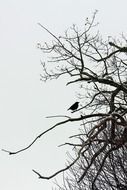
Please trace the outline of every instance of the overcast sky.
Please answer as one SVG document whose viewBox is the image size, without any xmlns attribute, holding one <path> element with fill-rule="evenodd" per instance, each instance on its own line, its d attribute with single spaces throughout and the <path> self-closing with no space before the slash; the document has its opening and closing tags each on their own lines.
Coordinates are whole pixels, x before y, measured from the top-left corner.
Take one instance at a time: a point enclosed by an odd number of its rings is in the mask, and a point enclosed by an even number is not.
<svg viewBox="0 0 127 190">
<path fill-rule="evenodd" d="M 103 37 L 110 35 L 119 36 L 123 31 L 126 35 L 127 27 L 126 21 L 127 17 L 127 5 L 126 0 L 108 0 L 106 1 L 98 0 L 24 0 L 20 1 L 16 0 L 1 0 L 0 5 L 0 82 L 0 148 L 2 148 L 14 151 L 26 146 L 41 132 L 52 126 L 57 120 L 44 118 L 49 115 L 68 114 L 66 110 L 76 99 L 75 95 L 76 87 L 66 87 L 66 80 L 53 81 L 46 83 L 42 83 L 40 80 L 41 67 L 40 60 L 43 60 L 44 56 L 36 47 L 38 42 L 44 42 L 49 40 L 50 36 L 36 24 L 39 22 L 57 35 L 63 34 L 65 30 L 73 24 L 80 26 L 84 23 L 85 18 L 92 16 L 95 9 L 99 10 L 97 17 L 97 21 L 101 24 L 98 27 Z M 66 126 L 62 126 L 47 134 L 28 150 L 27 151 L 14 156 L 10 156 L 4 152 L 0 151 L 0 188 L 3 190 L 50 190 L 53 184 L 49 181 L 39 180 L 36 175 L 32 172 L 32 169 L 37 169 L 42 175 L 50 175 L 59 169 L 64 167 L 65 161 L 67 157 L 65 148 L 57 148 L 58 145 L 66 141 L 69 134 L 74 133 L 74 126 L 70 125 L 69 128 Z"/>
</svg>

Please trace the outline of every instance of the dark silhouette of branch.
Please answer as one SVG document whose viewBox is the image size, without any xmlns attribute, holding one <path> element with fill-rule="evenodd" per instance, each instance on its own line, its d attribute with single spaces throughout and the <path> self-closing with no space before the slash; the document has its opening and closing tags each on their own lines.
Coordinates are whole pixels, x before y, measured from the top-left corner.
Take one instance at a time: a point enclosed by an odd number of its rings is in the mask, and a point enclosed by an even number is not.
<svg viewBox="0 0 127 190">
<path fill-rule="evenodd" d="M 33 172 L 37 174 L 39 178 L 43 179 L 47 179 L 48 180 L 63 172 L 67 170 L 71 167 L 77 162 L 81 155 L 80 152 L 81 154 L 82 148 L 83 147 L 81 147 L 78 153 L 78 155 L 76 159 L 74 159 L 74 161 L 66 167 L 58 171 L 50 176 L 46 177 L 47 176 L 42 176 L 40 173 L 35 170 L 32 170 Z"/>
<path fill-rule="evenodd" d="M 93 117 L 104 117 L 108 116 L 108 114 L 98 113 L 99 114 L 88 115 L 75 118 L 70 118 L 66 120 L 60 122 L 56 124 L 50 128 L 38 135 L 29 145 L 24 148 L 14 152 L 13 151 L 9 151 L 4 149 L 2 149 L 2 151 L 7 152 L 11 155 L 19 153 L 24 151 L 28 149 L 40 138 L 45 134 L 52 130 L 58 126 L 60 126 L 64 124 L 69 122 L 80 121 L 84 119 L 90 118 Z"/>
<path fill-rule="evenodd" d="M 67 75 L 68 77 L 67 85 L 72 84 L 79 85 L 79 91 L 77 94 L 78 101 L 69 108 L 72 112 L 71 117 L 66 115 L 59 114 L 59 115 L 48 116 L 47 118 L 63 118 L 63 120 L 55 124 L 35 137 L 26 147 L 16 151 L 11 151 L 3 149 L 1 150 L 8 153 L 11 155 L 19 153 L 29 149 L 35 142 L 51 131 L 60 126 L 72 122 L 75 126 L 75 122 L 80 122 L 80 132 L 70 135 L 69 140 L 74 140 L 71 142 L 67 142 L 60 145 L 61 146 L 67 145 L 71 146 L 75 154 L 75 158 L 70 155 L 70 160 L 67 166 L 57 171 L 48 177 L 42 175 L 37 171 L 33 169 L 33 172 L 41 179 L 51 179 L 59 174 L 69 170 L 72 172 L 74 178 L 66 178 L 68 186 L 64 188 L 58 188 L 61 190 L 72 190 L 70 189 L 79 190 L 83 189 L 100 190 L 107 190 L 111 189 L 115 190 L 122 189 L 126 189 L 127 185 L 127 57 L 127 46 L 126 48 L 127 40 L 125 36 L 120 39 L 108 38 L 108 41 L 103 40 L 98 31 L 94 31 L 97 24 L 95 22 L 96 10 L 91 19 L 87 18 L 83 30 L 79 29 L 75 24 L 70 29 L 66 31 L 64 35 L 58 37 L 40 23 L 37 24 L 48 33 L 53 39 L 50 43 L 46 42 L 43 44 L 38 43 L 38 48 L 45 54 L 51 55 L 46 63 L 41 61 L 42 69 L 41 80 L 46 82 L 47 80 L 56 79 Z M 78 112 L 79 117 L 74 117 L 74 112 Z M 80 106 L 78 108 L 78 102 Z"/>
</svg>

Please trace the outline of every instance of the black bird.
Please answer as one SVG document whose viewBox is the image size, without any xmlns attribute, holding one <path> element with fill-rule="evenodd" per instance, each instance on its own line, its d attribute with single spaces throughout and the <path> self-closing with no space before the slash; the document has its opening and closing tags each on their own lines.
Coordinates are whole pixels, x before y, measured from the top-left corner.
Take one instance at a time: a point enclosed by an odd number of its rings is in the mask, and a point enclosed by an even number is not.
<svg viewBox="0 0 127 190">
<path fill-rule="evenodd" d="M 79 106 L 79 102 L 75 102 L 68 110 L 72 110 L 73 111 L 77 110 L 78 106 Z"/>
</svg>

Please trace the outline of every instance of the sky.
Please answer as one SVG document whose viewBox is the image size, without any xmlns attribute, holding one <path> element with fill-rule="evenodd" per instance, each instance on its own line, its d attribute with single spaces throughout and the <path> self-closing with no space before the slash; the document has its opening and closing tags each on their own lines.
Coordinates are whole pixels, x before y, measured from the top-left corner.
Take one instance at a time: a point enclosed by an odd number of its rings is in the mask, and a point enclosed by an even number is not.
<svg viewBox="0 0 127 190">
<path fill-rule="evenodd" d="M 126 20 L 127 16 L 127 12 L 126 10 L 127 4 L 126 0 L 109 0 L 105 1 L 99 0 L 36 0 L 24 0 L 20 1 L 16 0 L 1 0 L 0 5 L 0 83 L 0 149 L 5 149 L 15 151 L 27 146 L 37 135 L 51 126 L 60 120 L 55 118 L 51 119 L 47 119 L 46 116 L 55 115 L 68 115 L 67 108 L 76 101 L 76 86 L 66 86 L 67 79 L 63 79 L 51 81 L 44 83 L 40 81 L 40 75 L 42 70 L 40 61 L 46 58 L 38 48 L 36 43 L 50 41 L 51 37 L 43 29 L 39 27 L 38 22 L 42 24 L 51 31 L 58 36 L 64 34 L 64 31 L 74 24 L 82 26 L 86 17 L 91 17 L 96 8 L 99 11 L 97 15 L 97 20 L 99 24 L 98 28 L 103 37 L 111 36 L 120 36 L 122 32 L 126 34 L 127 28 Z M 19 154 L 11 156 L 0 150 L 0 188 L 3 190 L 29 190 L 43 190 L 41 189 L 50 190 L 54 185 L 53 180 L 47 181 L 38 179 L 36 175 L 31 171 L 34 169 L 47 176 L 64 167 L 67 159 L 67 147 L 59 148 L 57 147 L 68 140 L 69 135 L 74 134 L 78 129 L 78 123 L 76 126 L 70 125 L 68 126 L 64 125 L 50 132 L 40 139 L 28 150 Z"/>
</svg>

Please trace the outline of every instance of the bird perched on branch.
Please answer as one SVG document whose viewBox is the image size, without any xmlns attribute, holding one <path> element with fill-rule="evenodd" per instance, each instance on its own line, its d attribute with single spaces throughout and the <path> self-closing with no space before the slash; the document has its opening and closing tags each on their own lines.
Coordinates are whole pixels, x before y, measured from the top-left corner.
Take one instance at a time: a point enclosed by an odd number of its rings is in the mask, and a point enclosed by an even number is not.
<svg viewBox="0 0 127 190">
<path fill-rule="evenodd" d="M 75 102 L 68 110 L 72 110 L 73 111 L 77 110 L 78 106 L 79 106 L 79 102 Z"/>
</svg>

